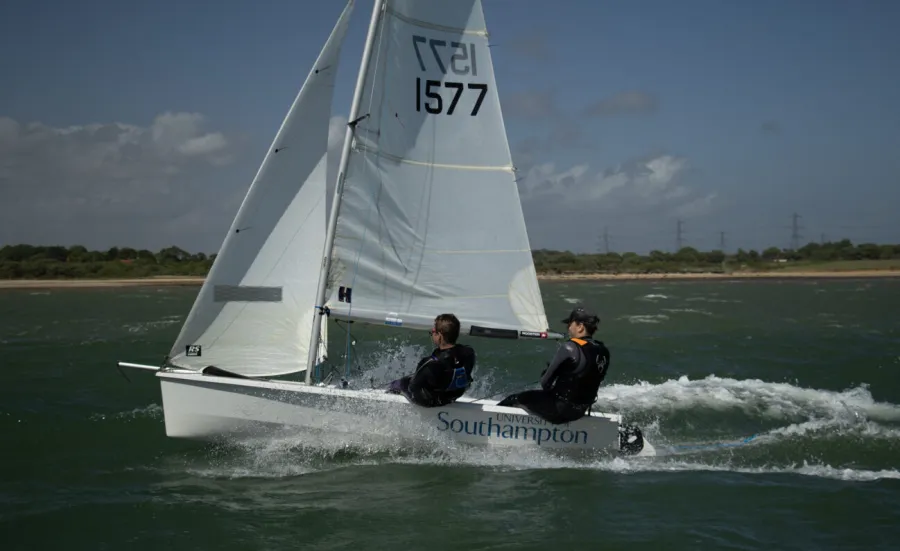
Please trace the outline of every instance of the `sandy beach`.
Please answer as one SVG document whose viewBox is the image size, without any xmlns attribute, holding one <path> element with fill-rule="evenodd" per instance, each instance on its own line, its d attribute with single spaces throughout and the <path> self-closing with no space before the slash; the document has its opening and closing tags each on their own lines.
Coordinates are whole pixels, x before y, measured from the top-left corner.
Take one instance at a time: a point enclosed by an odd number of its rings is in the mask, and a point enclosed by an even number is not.
<svg viewBox="0 0 900 551">
<path fill-rule="evenodd" d="M 829 279 L 852 278 L 883 278 L 900 277 L 900 270 L 848 270 L 846 271 L 789 271 L 716 273 L 671 273 L 663 274 L 627 273 L 539 274 L 538 279 L 544 281 L 582 281 L 689 280 L 780 279 Z M 165 277 L 114 279 L 0 280 L 0 289 L 54 289 L 77 288 L 113 288 L 135 286 L 200 286 L 206 278 L 198 276 L 167 276 Z"/>
</svg>

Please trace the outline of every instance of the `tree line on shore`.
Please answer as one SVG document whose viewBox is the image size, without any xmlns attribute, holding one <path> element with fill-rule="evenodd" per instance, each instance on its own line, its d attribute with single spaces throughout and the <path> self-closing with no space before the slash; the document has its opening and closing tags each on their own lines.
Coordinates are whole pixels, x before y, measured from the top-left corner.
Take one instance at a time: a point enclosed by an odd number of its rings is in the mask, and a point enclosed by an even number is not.
<svg viewBox="0 0 900 551">
<path fill-rule="evenodd" d="M 834 261 L 889 260 L 900 259 L 900 245 L 867 243 L 855 244 L 845 239 L 837 242 L 811 243 L 795 250 L 770 247 L 762 251 L 738 249 L 735 253 L 726 253 L 720 250 L 700 251 L 691 247 L 685 247 L 675 253 L 655 250 L 644 256 L 634 253 L 577 254 L 567 251 L 540 249 L 532 252 L 537 273 L 544 274 L 588 273 L 646 273 L 717 272 L 741 270 L 771 270 L 798 263 L 810 264 Z M 145 249 L 113 247 L 105 251 L 88 250 L 85 246 L 39 246 L 20 244 L 0 247 L 0 279 L 36 279 L 119 278 L 165 276 L 205 276 L 217 255 L 188 252 L 173 245 L 155 252 Z"/>
</svg>

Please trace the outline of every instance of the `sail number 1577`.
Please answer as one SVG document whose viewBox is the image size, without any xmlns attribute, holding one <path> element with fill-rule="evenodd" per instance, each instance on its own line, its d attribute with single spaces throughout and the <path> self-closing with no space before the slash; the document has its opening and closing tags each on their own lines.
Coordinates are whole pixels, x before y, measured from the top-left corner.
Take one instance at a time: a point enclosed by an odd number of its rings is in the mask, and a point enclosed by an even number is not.
<svg viewBox="0 0 900 551">
<path fill-rule="evenodd" d="M 464 90 L 478 91 L 478 95 L 469 114 L 475 117 L 479 111 L 488 89 L 487 83 L 469 83 L 435 80 L 416 77 L 416 111 L 422 112 L 423 106 L 427 113 L 453 115 Z M 413 46 L 421 71 L 427 71 L 422 49 L 430 49 L 433 58 L 436 66 L 446 76 L 448 68 L 455 74 L 477 76 L 477 64 L 474 44 L 432 39 L 417 35 L 413 35 Z M 441 88 L 453 90 L 445 109 L 445 97 L 441 92 Z"/>
<path fill-rule="evenodd" d="M 416 110 L 421 112 L 422 106 L 429 114 L 439 114 L 444 112 L 448 115 L 453 115 L 464 88 L 464 84 L 460 82 L 455 82 L 432 80 L 425 80 L 423 89 L 421 78 L 416 77 Z M 477 90 L 479 94 L 470 113 L 471 116 L 476 116 L 487 92 L 487 84 L 468 83 L 465 87 L 470 90 Z M 441 86 L 455 91 L 445 111 L 442 95 L 439 90 Z M 423 104 L 422 97 L 423 93 L 428 100 Z"/>
</svg>

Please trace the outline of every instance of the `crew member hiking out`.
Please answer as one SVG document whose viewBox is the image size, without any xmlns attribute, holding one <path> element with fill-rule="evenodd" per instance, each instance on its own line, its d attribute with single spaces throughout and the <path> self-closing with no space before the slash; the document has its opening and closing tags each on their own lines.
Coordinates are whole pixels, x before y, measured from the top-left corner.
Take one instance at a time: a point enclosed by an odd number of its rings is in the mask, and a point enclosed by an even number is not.
<svg viewBox="0 0 900 551">
<path fill-rule="evenodd" d="M 554 424 L 568 423 L 583 417 L 595 401 L 599 387 L 606 375 L 610 361 L 610 352 L 603 343 L 593 338 L 601 319 L 584 308 L 577 307 L 562 322 L 567 324 L 570 339 L 560 346 L 541 378 L 541 389 L 528 390 L 508 396 L 497 404 L 498 406 L 519 407 Z"/>
<path fill-rule="evenodd" d="M 424 407 L 438 407 L 454 402 L 465 393 L 473 381 L 472 374 L 475 362 L 475 351 L 469 346 L 456 343 L 460 332 L 460 323 L 456 316 L 448 313 L 437 316 L 430 332 L 433 343 L 436 347 L 429 356 L 421 359 L 413 374 L 391 382 L 388 388 L 387 393 L 402 394 L 411 402 Z"/>
</svg>

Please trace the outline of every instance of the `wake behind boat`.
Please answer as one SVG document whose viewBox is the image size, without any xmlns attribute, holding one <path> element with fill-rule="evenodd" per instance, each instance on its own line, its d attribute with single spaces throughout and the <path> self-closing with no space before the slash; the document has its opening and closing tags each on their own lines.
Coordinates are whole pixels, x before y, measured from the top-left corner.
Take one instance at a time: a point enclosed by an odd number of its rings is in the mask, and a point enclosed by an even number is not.
<svg viewBox="0 0 900 551">
<path fill-rule="evenodd" d="M 401 396 L 323 385 L 321 369 L 328 364 L 328 318 L 412 330 L 430 330 L 436 314 L 452 311 L 460 321 L 462 335 L 487 339 L 551 339 L 563 336 L 550 332 L 534 267 L 494 77 L 481 0 L 375 0 L 351 107 L 331 204 L 327 212 L 328 136 L 335 76 L 354 0 L 349 1 L 285 118 L 229 230 L 225 240 L 172 349 L 160 367 L 121 362 L 119 366 L 156 370 L 161 383 L 167 435 L 180 438 L 213 439 L 289 427 L 387 437 L 399 434 L 418 440 L 438 433 L 466 443 L 653 454 L 637 427 L 623 427 L 617 414 L 593 413 L 567 425 L 553 425 L 523 410 L 465 397 L 445 407 L 425 408 L 413 405 Z M 305 382 L 283 380 L 276 377 L 304 372 Z"/>
</svg>

